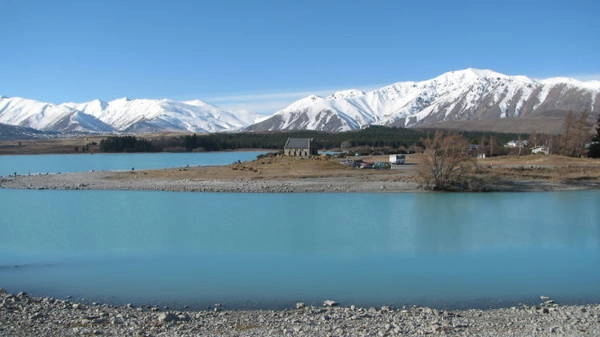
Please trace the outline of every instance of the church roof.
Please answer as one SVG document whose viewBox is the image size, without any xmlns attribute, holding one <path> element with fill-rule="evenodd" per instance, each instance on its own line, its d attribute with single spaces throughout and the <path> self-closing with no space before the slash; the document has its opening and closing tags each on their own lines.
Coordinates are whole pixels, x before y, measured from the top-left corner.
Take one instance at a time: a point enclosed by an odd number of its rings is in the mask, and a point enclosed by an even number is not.
<svg viewBox="0 0 600 337">
<path fill-rule="evenodd" d="M 285 144 L 284 148 L 297 149 L 305 149 L 310 147 L 311 146 L 312 138 L 288 138 Z"/>
</svg>

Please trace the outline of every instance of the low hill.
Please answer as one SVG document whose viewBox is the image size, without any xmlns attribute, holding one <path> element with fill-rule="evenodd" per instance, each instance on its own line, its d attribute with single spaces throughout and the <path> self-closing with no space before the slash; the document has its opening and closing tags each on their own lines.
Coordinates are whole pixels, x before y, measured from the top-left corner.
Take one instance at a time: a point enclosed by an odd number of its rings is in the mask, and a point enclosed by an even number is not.
<svg viewBox="0 0 600 337">
<path fill-rule="evenodd" d="M 13 140 L 24 139 L 47 138 L 55 135 L 58 133 L 40 131 L 32 128 L 2 124 L 0 122 L 0 140 Z"/>
</svg>

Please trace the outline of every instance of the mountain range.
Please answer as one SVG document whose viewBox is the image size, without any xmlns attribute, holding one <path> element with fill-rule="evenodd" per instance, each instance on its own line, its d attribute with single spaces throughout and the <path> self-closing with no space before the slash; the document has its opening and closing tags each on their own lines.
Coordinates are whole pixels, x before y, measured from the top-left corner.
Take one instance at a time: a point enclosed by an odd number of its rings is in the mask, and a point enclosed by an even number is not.
<svg viewBox="0 0 600 337">
<path fill-rule="evenodd" d="M 16 97 L 0 97 L 0 123 L 46 131 L 66 133 L 100 133 L 123 132 L 134 133 L 173 131 L 196 132 L 305 130 L 317 130 L 335 132 L 359 129 L 369 125 L 379 125 L 409 127 L 446 127 L 480 129 L 488 129 L 501 126 L 512 131 L 529 131 L 518 129 L 527 126 L 536 131 L 541 124 L 556 129 L 568 111 L 580 112 L 585 111 L 595 115 L 600 112 L 600 81 L 580 81 L 570 78 L 553 78 L 538 80 L 523 76 L 511 76 L 488 70 L 468 68 L 463 70 L 448 72 L 432 79 L 418 82 L 400 82 L 368 91 L 352 89 L 337 92 L 325 97 L 313 95 L 300 99 L 270 116 L 266 116 L 250 113 L 233 113 L 199 100 L 179 101 L 164 99 L 134 99 L 122 98 L 107 102 L 96 100 L 84 103 L 70 103 L 54 104 Z"/>
<path fill-rule="evenodd" d="M 107 102 L 98 100 L 82 103 L 70 103 L 54 104 L 16 97 L 0 97 L 0 123 L 32 128 L 44 131 L 53 131 L 65 133 L 100 133 L 123 132 L 131 133 L 177 131 L 200 132 L 216 132 L 240 129 L 254 122 L 258 115 L 251 113 L 235 114 L 199 100 L 181 101 L 165 99 L 136 99 L 122 98 Z"/>
<path fill-rule="evenodd" d="M 307 129 L 333 132 L 357 129 L 370 125 L 380 125 L 410 127 L 419 127 L 449 125 L 456 121 L 488 121 L 550 119 L 560 116 L 569 111 L 581 112 L 585 111 L 597 114 L 600 110 L 600 81 L 592 81 L 584 82 L 569 78 L 553 78 L 542 80 L 537 80 L 522 76 L 509 76 L 493 71 L 470 68 L 446 73 L 432 79 L 419 82 L 400 82 L 387 86 L 368 91 L 353 89 L 336 92 L 326 97 L 312 95 L 297 101 L 266 119 L 249 127 L 252 131 Z"/>
</svg>

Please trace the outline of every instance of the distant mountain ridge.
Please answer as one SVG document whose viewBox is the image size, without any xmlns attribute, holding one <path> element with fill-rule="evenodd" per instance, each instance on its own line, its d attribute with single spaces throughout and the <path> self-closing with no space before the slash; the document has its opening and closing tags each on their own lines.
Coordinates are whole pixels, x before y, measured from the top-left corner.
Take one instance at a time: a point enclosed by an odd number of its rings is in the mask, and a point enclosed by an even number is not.
<svg viewBox="0 0 600 337">
<path fill-rule="evenodd" d="M 326 97 L 312 95 L 299 100 L 258 123 L 251 125 L 246 129 L 255 131 L 296 130 L 316 130 L 334 132 L 353 130 L 370 125 L 378 125 L 412 127 L 422 127 L 430 125 L 444 126 L 444 122 L 481 120 L 485 121 L 527 118 L 532 121 L 536 118 L 555 117 L 570 111 L 585 111 L 597 114 L 600 110 L 600 81 L 592 81 L 584 82 L 569 78 L 552 78 L 538 81 L 525 76 L 511 76 L 488 70 L 468 68 L 463 70 L 448 72 L 432 79 L 418 82 L 401 82 L 369 91 L 353 89 L 336 92 Z"/>
<path fill-rule="evenodd" d="M 0 140 L 28 139 L 41 138 L 46 138 L 56 136 L 56 134 L 51 132 L 46 132 L 30 128 L 18 126 L 3 124 L 0 123 Z"/>
<path fill-rule="evenodd" d="M 165 99 L 136 99 L 122 98 L 110 101 L 94 100 L 83 103 L 70 103 L 54 104 L 16 97 L 0 97 L 0 123 L 51 132 L 72 133 L 102 133 L 121 132 L 136 133 L 174 131 L 192 132 L 308 130 L 335 132 L 359 129 L 369 125 L 412 127 L 428 127 L 484 129 L 496 131 L 511 131 L 518 126 L 519 132 L 557 130 L 560 126 L 565 113 L 569 111 L 581 112 L 586 111 L 596 115 L 600 112 L 600 81 L 580 81 L 569 78 L 554 78 L 538 80 L 523 76 L 510 76 L 490 70 L 469 68 L 445 73 L 432 79 L 418 82 L 399 82 L 380 88 L 368 91 L 352 89 L 337 92 L 325 97 L 311 95 L 294 102 L 270 116 L 265 116 L 253 113 L 233 113 L 200 100 L 180 101 Z"/>
<path fill-rule="evenodd" d="M 242 128 L 254 122 L 258 115 L 250 113 L 235 114 L 199 100 L 183 101 L 178 101 L 166 99 L 134 99 L 122 98 L 107 102 L 98 100 L 82 103 L 72 103 L 54 104 L 16 97 L 9 98 L 0 96 L 0 123 L 32 128 L 45 131 L 54 131 L 66 133 L 152 132 L 173 131 L 206 132 L 213 132 L 234 130 Z"/>
</svg>

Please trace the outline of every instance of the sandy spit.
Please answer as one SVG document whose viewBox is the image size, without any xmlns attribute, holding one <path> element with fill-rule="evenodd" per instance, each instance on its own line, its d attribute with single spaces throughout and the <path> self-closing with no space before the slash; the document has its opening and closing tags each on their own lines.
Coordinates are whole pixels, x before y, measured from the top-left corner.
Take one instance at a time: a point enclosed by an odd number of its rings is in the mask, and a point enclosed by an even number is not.
<svg viewBox="0 0 600 337">
<path fill-rule="evenodd" d="M 123 173 L 103 171 L 41 175 L 0 177 L 0 188 L 15 189 L 58 190 L 131 190 L 154 191 L 207 192 L 277 193 L 333 192 L 424 192 L 417 182 L 406 179 L 395 181 L 386 180 L 368 176 L 322 177 L 263 179 L 179 179 L 155 177 L 151 178 L 141 178 L 135 175 L 127 179 L 122 178 Z M 600 188 L 597 183 L 565 183 L 535 180 L 520 180 L 516 181 L 506 181 L 489 186 L 489 191 L 514 192 L 586 190 Z"/>
<path fill-rule="evenodd" d="M 231 180 L 219 179 L 178 179 L 150 178 L 138 179 L 134 176 L 130 179 L 114 179 L 117 173 L 111 172 L 79 172 L 58 174 L 9 177 L 0 178 L 0 188 L 23 189 L 80 190 L 132 190 L 165 191 L 212 192 L 273 192 L 277 193 L 300 192 L 412 192 L 421 191 L 417 183 L 406 181 L 381 181 L 356 177 L 339 177 L 272 179 L 235 179 Z"/>
</svg>

